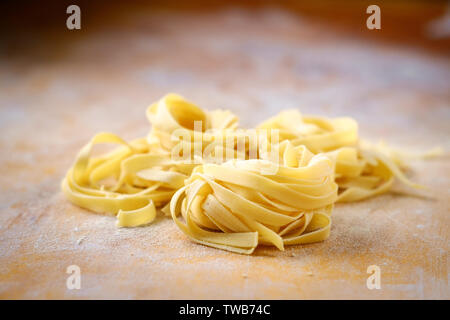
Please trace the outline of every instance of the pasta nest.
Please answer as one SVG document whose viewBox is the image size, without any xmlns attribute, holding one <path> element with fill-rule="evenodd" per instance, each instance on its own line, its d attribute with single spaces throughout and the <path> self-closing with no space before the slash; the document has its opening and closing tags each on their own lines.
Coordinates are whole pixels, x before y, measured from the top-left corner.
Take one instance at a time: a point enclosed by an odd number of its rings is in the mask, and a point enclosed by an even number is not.
<svg viewBox="0 0 450 320">
<path fill-rule="evenodd" d="M 337 198 L 337 185 L 334 181 L 333 162 L 325 155 L 314 155 L 303 147 L 297 149 L 291 148 L 288 152 L 295 153 L 297 161 L 286 161 L 274 174 L 267 168 L 275 165 L 265 160 L 231 160 L 221 165 L 207 164 L 195 168 L 190 178 L 186 180 L 185 186 L 176 192 L 170 203 L 170 210 L 172 217 L 182 231 L 194 241 L 214 247 L 240 253 L 250 254 L 259 243 L 276 246 L 279 250 L 284 250 L 284 245 L 311 243 L 326 239 L 330 233 L 332 207 Z M 178 219 L 180 212 L 184 219 L 185 224 Z"/>
</svg>

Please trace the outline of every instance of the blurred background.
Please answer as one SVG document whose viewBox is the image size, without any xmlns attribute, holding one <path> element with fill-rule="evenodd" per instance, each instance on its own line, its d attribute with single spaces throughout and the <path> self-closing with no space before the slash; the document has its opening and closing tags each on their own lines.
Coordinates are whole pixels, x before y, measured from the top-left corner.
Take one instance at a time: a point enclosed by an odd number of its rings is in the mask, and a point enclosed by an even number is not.
<svg viewBox="0 0 450 320">
<path fill-rule="evenodd" d="M 240 117 L 242 127 L 253 126 L 284 108 L 298 108 L 301 112 L 326 116 L 352 116 L 361 124 L 360 135 L 377 140 L 383 139 L 394 144 L 410 144 L 420 149 L 436 145 L 447 146 L 449 134 L 450 106 L 450 7 L 447 1 L 393 0 L 389 1 L 290 1 L 65 1 L 1 1 L 0 8 L 0 145 L 4 151 L 0 159 L 3 170 L 20 169 L 19 175 L 30 161 L 42 161 L 57 176 L 63 174 L 79 147 L 98 131 L 110 131 L 129 139 L 145 135 L 150 128 L 144 113 L 147 106 L 169 92 L 177 92 L 205 109 L 223 108 L 230 109 Z M 70 30 L 66 27 L 67 7 L 76 3 L 81 9 L 81 30 Z M 371 4 L 377 4 L 381 11 L 381 30 L 368 30 L 366 9 Z"/>
<path fill-rule="evenodd" d="M 254 125 L 280 108 L 297 107 L 306 112 L 353 115 L 364 123 L 382 109 L 397 109 L 406 119 L 384 120 L 386 126 L 410 124 L 408 117 L 426 120 L 431 107 L 439 115 L 448 116 L 447 110 L 449 99 L 450 7 L 447 1 L 393 0 L 383 1 L 348 0 L 337 3 L 331 0 L 309 1 L 98 1 L 2 1 L 0 73 L 2 111 L 11 108 L 9 114 L 2 114 L 3 126 L 16 125 L 16 120 L 28 121 L 37 130 L 37 123 L 50 121 L 61 124 L 65 121 L 76 122 L 82 141 L 100 129 L 119 130 L 128 135 L 144 134 L 148 128 L 143 114 L 146 106 L 168 92 L 177 92 L 206 108 L 229 108 L 241 115 L 243 125 Z M 81 30 L 66 29 L 67 7 L 76 3 L 81 9 Z M 368 30 L 366 7 L 376 3 L 381 9 L 381 30 Z M 19 120 L 19 112 L 32 111 L 34 116 Z M 381 125 L 374 134 L 389 135 Z M 408 112 L 409 108 L 417 108 L 416 112 Z M 74 133 L 72 128 L 62 134 Z M 112 122 L 114 116 L 121 120 Z"/>
<path fill-rule="evenodd" d="M 383 139 L 391 145 L 422 151 L 438 145 L 448 150 L 450 142 L 450 11 L 448 2 L 408 0 L 291 1 L 23 1 L 1 0 L 0 8 L 0 297 L 53 298 L 69 297 L 162 298 L 448 298 L 448 227 L 450 166 L 447 158 L 414 165 L 412 180 L 431 187 L 439 202 L 387 195 L 364 202 L 336 208 L 331 238 L 322 244 L 292 247 L 283 253 L 261 248 L 253 259 L 196 245 L 186 239 L 167 218 L 147 228 L 116 230 L 112 218 L 95 215 L 72 205 L 60 193 L 60 182 L 81 147 L 97 132 L 108 131 L 129 139 L 146 135 L 150 128 L 145 113 L 146 107 L 170 91 L 178 93 L 205 109 L 225 108 L 237 113 L 244 127 L 253 126 L 283 109 L 296 108 L 305 113 L 326 116 L 351 116 L 360 123 L 360 136 L 376 141 Z M 366 266 L 374 263 L 383 265 L 383 290 L 366 290 Z M 75 262 L 83 269 L 83 290 L 67 291 L 65 268 Z M 68 30 L 66 8 L 75 3 L 81 8 L 81 30 Z M 381 9 L 381 30 L 368 30 L 366 8 L 374 3 Z M 313 277 L 304 276 L 307 270 L 315 272 Z"/>
</svg>

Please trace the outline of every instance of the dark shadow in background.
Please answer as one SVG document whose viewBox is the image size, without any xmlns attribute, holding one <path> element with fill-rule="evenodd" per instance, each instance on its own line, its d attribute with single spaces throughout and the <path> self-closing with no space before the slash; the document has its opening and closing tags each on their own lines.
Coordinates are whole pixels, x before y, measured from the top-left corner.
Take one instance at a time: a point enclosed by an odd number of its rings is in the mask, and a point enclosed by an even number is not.
<svg viewBox="0 0 450 320">
<path fill-rule="evenodd" d="M 448 1 L 393 0 L 389 1 L 369 0 L 334 1 L 330 0 L 298 1 L 238 1 L 232 0 L 224 1 L 196 0 L 187 2 L 170 0 L 150 1 L 106 1 L 102 0 L 90 1 L 63 0 L 59 1 L 24 1 L 2 0 L 0 4 L 1 17 L 0 22 L 0 59 L 11 59 L 36 63 L 41 59 L 52 59 L 59 53 L 69 49 L 68 43 L 81 40 L 88 34 L 105 30 L 126 30 L 127 22 L 136 14 L 163 12 L 209 12 L 237 7 L 252 10 L 264 8 L 282 8 L 329 26 L 332 30 L 371 40 L 403 45 L 407 45 L 414 49 L 426 50 L 442 57 L 450 57 L 450 37 L 437 36 L 429 33 L 431 24 L 449 13 Z M 66 8 L 72 4 L 80 5 L 82 16 L 82 30 L 70 31 L 66 28 Z M 377 4 L 381 9 L 382 30 L 368 30 L 365 23 L 368 16 L 365 9 L 371 4 Z M 137 30 L 127 30 L 133 33 Z"/>
</svg>

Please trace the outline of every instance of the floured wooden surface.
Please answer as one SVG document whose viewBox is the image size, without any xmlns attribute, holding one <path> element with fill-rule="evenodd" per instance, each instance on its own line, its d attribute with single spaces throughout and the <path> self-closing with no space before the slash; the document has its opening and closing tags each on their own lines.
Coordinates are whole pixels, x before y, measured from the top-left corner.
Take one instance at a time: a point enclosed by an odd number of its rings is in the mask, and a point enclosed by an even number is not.
<svg viewBox="0 0 450 320">
<path fill-rule="evenodd" d="M 266 10 L 251 14 L 244 10 L 229 10 L 207 14 L 159 14 L 154 17 L 134 16 L 114 29 L 99 28 L 95 33 L 79 38 L 47 59 L 43 57 L 27 60 L 2 59 L 0 69 L 0 149 L 0 298 L 213 298 L 259 299 L 360 298 L 438 298 L 449 299 L 448 264 L 450 162 L 447 157 L 427 162 L 416 161 L 411 164 L 411 177 L 416 182 L 430 186 L 436 201 L 386 194 L 365 202 L 335 206 L 331 237 L 323 243 L 288 247 L 283 253 L 274 248 L 258 248 L 252 257 L 233 254 L 191 243 L 170 220 L 161 216 L 148 228 L 116 229 L 113 217 L 97 215 L 74 206 L 64 199 L 59 184 L 79 149 L 98 131 L 110 131 L 129 139 L 145 135 L 150 128 L 144 115 L 147 106 L 168 92 L 178 92 L 206 109 L 227 108 L 239 115 L 243 126 L 252 126 L 285 108 L 298 108 L 303 112 L 329 116 L 350 115 L 359 121 L 361 136 L 375 140 L 384 139 L 392 144 L 422 150 L 438 145 L 448 149 L 450 132 L 449 60 L 422 52 L 346 38 L 312 22 L 277 10 Z M 81 290 L 67 290 L 66 267 L 77 264 L 81 269 Z M 381 269 L 381 290 L 367 290 L 368 265 L 378 265 Z"/>
</svg>

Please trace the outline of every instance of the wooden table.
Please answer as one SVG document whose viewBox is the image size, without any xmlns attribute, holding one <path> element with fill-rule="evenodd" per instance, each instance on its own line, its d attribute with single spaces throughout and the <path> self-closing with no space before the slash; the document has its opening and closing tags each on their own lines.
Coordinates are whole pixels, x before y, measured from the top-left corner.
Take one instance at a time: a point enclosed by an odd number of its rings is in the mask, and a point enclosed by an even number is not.
<svg viewBox="0 0 450 320">
<path fill-rule="evenodd" d="M 116 229 L 113 218 L 94 214 L 70 204 L 60 192 L 60 181 L 80 148 L 98 131 L 110 131 L 129 139 L 145 135 L 150 129 L 144 114 L 147 106 L 168 92 L 177 92 L 206 109 L 227 108 L 240 115 L 242 126 L 252 126 L 285 108 L 297 108 L 303 112 L 329 116 L 350 115 L 359 121 L 361 136 L 374 140 L 383 139 L 395 146 L 407 147 L 420 151 L 439 145 L 448 150 L 450 129 L 450 67 L 448 57 L 401 45 L 389 45 L 371 39 L 351 37 L 307 18 L 276 9 L 246 10 L 233 8 L 208 12 L 156 12 L 136 11 L 118 20 L 96 21 L 91 30 L 64 31 L 64 39 L 40 37 L 33 38 L 41 49 L 3 58 L 0 62 L 0 201 L 0 298 L 71 298 L 314 299 L 408 299 L 450 299 L 448 276 L 450 162 L 448 156 L 426 162 L 413 161 L 409 174 L 414 181 L 429 186 L 436 200 L 389 194 L 362 202 L 335 206 L 331 237 L 323 243 L 289 247 L 283 252 L 267 247 L 258 248 L 253 256 L 238 255 L 198 245 L 188 240 L 169 219 L 161 216 L 148 228 Z M 66 267 L 77 264 L 81 269 L 81 290 L 67 290 Z M 370 290 L 366 287 L 367 267 L 376 264 L 381 268 L 381 290 Z"/>
</svg>

